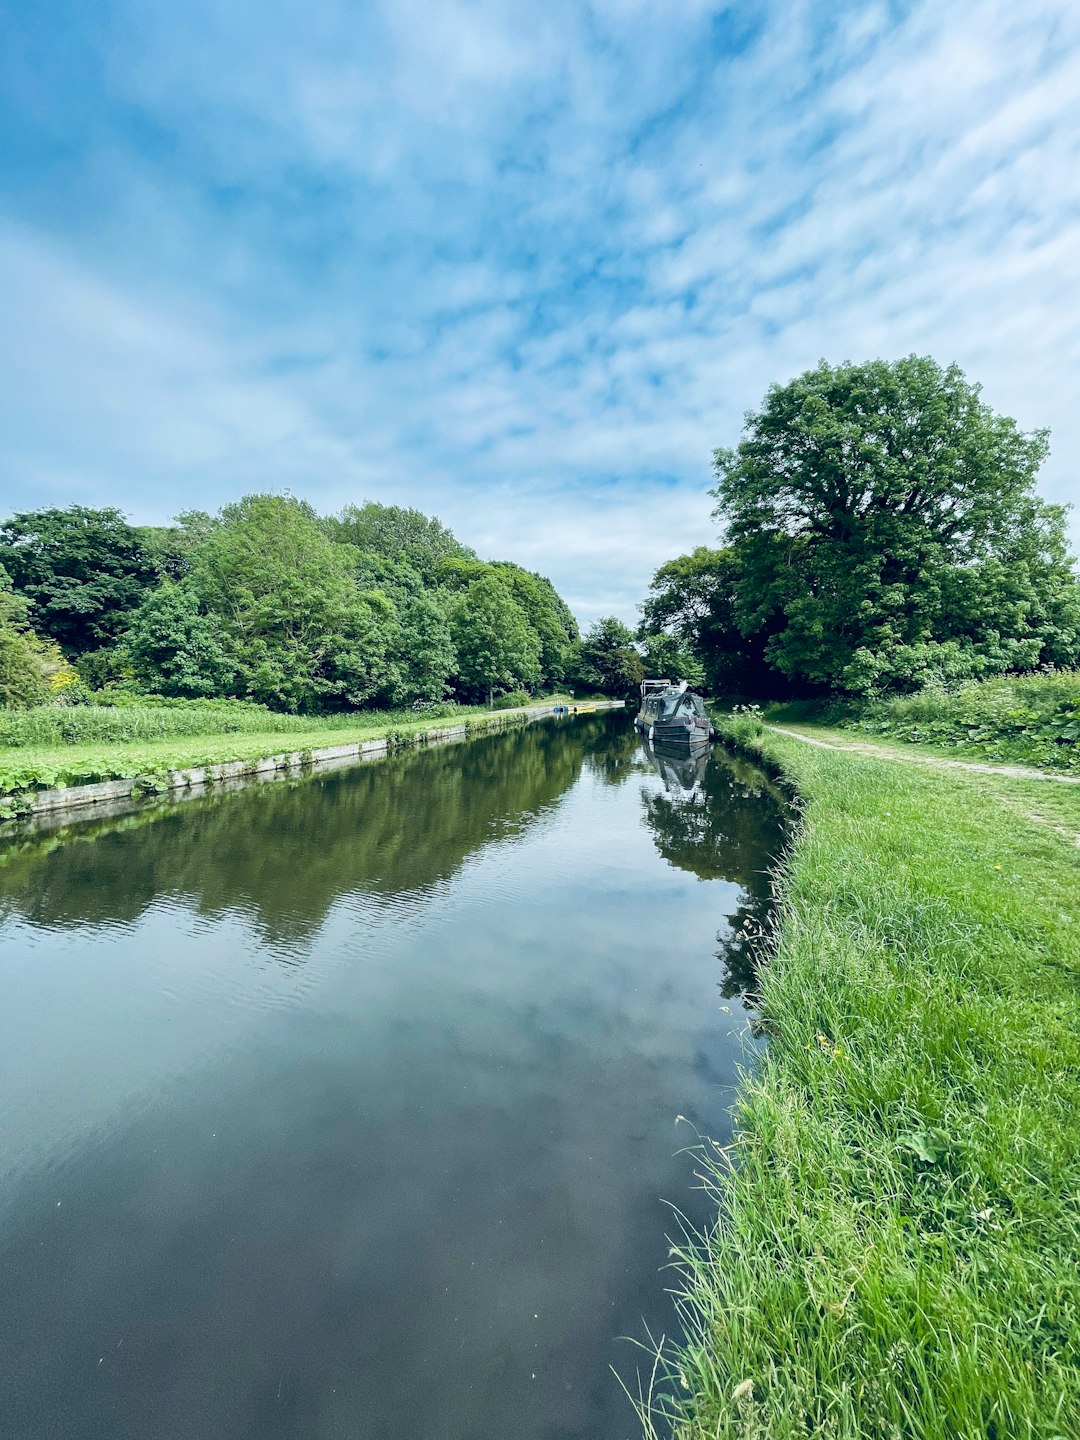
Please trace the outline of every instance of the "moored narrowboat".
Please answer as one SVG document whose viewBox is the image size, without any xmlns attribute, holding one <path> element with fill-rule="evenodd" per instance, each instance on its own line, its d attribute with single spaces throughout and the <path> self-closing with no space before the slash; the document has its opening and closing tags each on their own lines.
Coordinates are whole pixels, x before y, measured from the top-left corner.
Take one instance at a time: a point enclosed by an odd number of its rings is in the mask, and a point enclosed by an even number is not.
<svg viewBox="0 0 1080 1440">
<path fill-rule="evenodd" d="M 673 684 L 667 680 L 647 679 L 641 683 L 641 704 L 635 720 L 636 729 L 656 745 L 686 751 L 709 744 L 715 733 L 706 713 L 702 698 L 689 690 L 686 683 Z"/>
</svg>

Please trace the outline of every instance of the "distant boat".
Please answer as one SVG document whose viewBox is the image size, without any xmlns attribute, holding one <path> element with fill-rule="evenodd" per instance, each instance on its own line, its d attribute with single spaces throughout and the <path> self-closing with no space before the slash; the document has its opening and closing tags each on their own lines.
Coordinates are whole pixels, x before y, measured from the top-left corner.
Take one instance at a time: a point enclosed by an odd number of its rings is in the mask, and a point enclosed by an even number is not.
<svg viewBox="0 0 1080 1440">
<path fill-rule="evenodd" d="M 707 715 L 702 698 L 689 690 L 685 681 L 675 684 L 666 679 L 646 679 L 641 682 L 641 704 L 634 723 L 637 730 L 656 746 L 685 753 L 708 744 L 716 735 Z"/>
</svg>

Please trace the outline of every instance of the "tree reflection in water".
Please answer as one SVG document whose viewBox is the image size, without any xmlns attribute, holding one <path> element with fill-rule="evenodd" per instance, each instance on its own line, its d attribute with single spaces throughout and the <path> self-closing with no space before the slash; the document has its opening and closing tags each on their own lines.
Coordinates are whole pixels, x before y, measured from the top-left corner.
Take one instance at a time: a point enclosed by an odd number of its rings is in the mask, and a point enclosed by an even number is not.
<svg viewBox="0 0 1080 1440">
<path fill-rule="evenodd" d="M 273 955 L 284 960 L 302 958 L 334 902 L 348 894 L 391 897 L 427 891 L 450 879 L 472 853 L 531 826 L 571 788 L 581 772 L 584 747 L 606 717 L 597 715 L 565 725 L 550 723 L 478 738 L 464 745 L 411 750 L 331 773 L 319 772 L 148 807 L 122 817 L 77 823 L 49 835 L 29 834 L 0 846 L 0 919 L 18 915 L 38 926 L 64 928 L 134 920 L 163 896 L 179 899 L 207 919 L 242 913 L 257 929 Z"/>
<path fill-rule="evenodd" d="M 718 934 L 717 957 L 723 970 L 719 988 L 725 998 L 739 998 L 746 1007 L 753 1009 L 757 962 L 768 939 L 773 903 L 770 872 L 783 844 L 783 796 L 760 769 L 718 748 L 708 747 L 693 756 L 656 746 L 641 737 L 637 749 L 662 779 L 664 790 L 645 789 L 642 795 L 644 818 L 659 851 L 668 863 L 706 880 L 720 879 L 739 884 L 745 896 Z"/>
</svg>

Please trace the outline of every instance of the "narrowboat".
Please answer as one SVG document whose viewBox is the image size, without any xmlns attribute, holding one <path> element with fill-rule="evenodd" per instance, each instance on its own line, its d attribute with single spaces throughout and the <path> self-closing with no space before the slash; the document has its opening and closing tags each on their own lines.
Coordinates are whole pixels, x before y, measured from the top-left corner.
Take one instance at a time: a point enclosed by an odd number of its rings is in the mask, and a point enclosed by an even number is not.
<svg viewBox="0 0 1080 1440">
<path fill-rule="evenodd" d="M 703 700 L 688 689 L 686 682 L 674 684 L 665 679 L 646 679 L 641 682 L 641 704 L 634 723 L 637 730 L 657 746 L 686 753 L 701 746 L 707 746 L 714 737 L 715 732 L 706 713 Z"/>
</svg>

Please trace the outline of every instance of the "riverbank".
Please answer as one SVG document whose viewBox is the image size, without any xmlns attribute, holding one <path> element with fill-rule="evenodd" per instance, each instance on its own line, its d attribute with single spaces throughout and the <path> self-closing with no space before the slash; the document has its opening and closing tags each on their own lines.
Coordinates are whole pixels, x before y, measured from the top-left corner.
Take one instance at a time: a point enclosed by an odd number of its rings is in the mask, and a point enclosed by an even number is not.
<svg viewBox="0 0 1080 1440">
<path fill-rule="evenodd" d="M 770 1045 L 737 1106 L 738 1137 L 729 1154 L 714 1156 L 710 1172 L 723 1219 L 703 1250 L 683 1250 L 688 1343 L 673 1363 L 680 1440 L 809 1435 L 945 1440 L 954 1437 L 1054 1437 L 1074 1433 L 1080 1398 L 1075 1346 L 1080 1303 L 1080 989 L 1080 851 L 1080 791 L 1074 786 L 910 765 L 819 747 L 765 730 L 755 719 L 718 718 L 723 733 L 782 773 L 797 794 L 802 820 L 784 872 L 776 952 L 761 976 L 761 1005 Z"/>
<path fill-rule="evenodd" d="M 380 717 L 377 712 L 357 716 L 355 726 L 311 720 L 310 727 L 287 731 L 207 734 L 128 743 L 0 747 L 0 819 L 116 801 L 135 795 L 160 793 L 331 760 L 340 761 L 403 746 L 420 744 L 524 722 L 550 715 L 555 698 L 513 709 L 462 709 L 447 719 Z M 581 702 L 583 711 L 621 706 L 621 702 Z"/>
<path fill-rule="evenodd" d="M 765 706 L 764 719 L 778 726 L 810 724 L 816 735 L 823 725 L 842 727 L 840 734 L 856 733 L 888 743 L 893 741 L 989 763 L 1032 767 L 1080 775 L 1080 671 L 1051 671 L 967 681 L 951 690 L 931 687 L 910 695 L 898 695 L 869 702 L 783 702 Z"/>
</svg>

